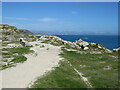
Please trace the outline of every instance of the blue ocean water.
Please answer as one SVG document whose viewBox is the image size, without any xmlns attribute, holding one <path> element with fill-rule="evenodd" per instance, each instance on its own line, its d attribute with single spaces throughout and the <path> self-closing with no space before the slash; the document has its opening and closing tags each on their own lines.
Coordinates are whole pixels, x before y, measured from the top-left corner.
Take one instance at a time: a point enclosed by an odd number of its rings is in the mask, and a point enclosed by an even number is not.
<svg viewBox="0 0 120 90">
<path fill-rule="evenodd" d="M 40 38 L 42 36 L 36 36 L 36 38 Z"/>
<path fill-rule="evenodd" d="M 112 49 L 120 47 L 118 45 L 118 36 L 116 35 L 55 35 L 63 39 L 64 40 L 70 41 L 73 42 L 77 40 L 81 39 L 85 41 L 94 43 L 98 43 L 103 45 L 109 49 Z"/>
</svg>

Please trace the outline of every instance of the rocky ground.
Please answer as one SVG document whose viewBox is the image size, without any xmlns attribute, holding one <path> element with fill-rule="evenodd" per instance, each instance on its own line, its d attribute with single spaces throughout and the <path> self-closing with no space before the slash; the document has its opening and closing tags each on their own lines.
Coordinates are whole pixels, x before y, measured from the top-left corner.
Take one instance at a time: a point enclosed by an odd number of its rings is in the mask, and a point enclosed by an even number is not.
<svg viewBox="0 0 120 90">
<path fill-rule="evenodd" d="M 38 39 L 43 42 L 41 43 L 47 43 L 57 46 L 62 46 L 62 48 L 70 49 L 74 50 L 78 50 L 76 51 L 83 53 L 81 52 L 86 53 L 92 53 L 90 54 L 94 53 L 92 54 L 97 53 L 95 54 L 99 53 L 97 54 L 104 53 L 112 53 L 112 50 L 110 50 L 106 48 L 102 45 L 95 43 L 91 43 L 81 40 L 81 39 L 75 42 L 71 42 L 63 40 L 60 38 L 56 36 L 50 36 L 44 35 L 40 37 L 42 38 Z"/>
</svg>

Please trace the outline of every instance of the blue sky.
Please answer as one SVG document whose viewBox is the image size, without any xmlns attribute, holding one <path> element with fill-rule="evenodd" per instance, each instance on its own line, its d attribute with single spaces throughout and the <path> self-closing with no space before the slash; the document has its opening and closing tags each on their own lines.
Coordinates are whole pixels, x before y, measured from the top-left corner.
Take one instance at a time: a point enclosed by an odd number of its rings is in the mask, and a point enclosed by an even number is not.
<svg viewBox="0 0 120 90">
<path fill-rule="evenodd" d="M 100 35 L 102 34 L 106 35 L 117 34 L 118 30 L 118 3 L 116 2 L 73 2 L 30 2 L 3 2 L 3 14 L 3 23 L 6 24 L 13 25 L 19 28 L 23 29 L 27 29 L 32 31 L 33 32 L 38 32 L 42 31 L 51 32 L 61 33 L 84 34 L 96 34 Z"/>
</svg>

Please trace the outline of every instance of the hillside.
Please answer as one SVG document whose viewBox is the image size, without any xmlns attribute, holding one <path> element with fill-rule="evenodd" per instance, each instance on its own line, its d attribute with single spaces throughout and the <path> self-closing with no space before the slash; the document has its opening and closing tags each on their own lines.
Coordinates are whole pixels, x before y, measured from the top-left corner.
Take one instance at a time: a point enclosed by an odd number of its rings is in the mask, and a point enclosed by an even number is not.
<svg viewBox="0 0 120 90">
<path fill-rule="evenodd" d="M 28 30 L 23 29 L 19 29 L 14 26 L 12 26 L 5 24 L 0 24 L 0 29 L 2 33 L 2 38 L 0 38 L 4 41 L 12 41 L 19 40 L 19 38 L 27 38 L 27 40 L 33 39 L 34 38 L 33 33 Z"/>
<path fill-rule="evenodd" d="M 27 34 L 32 35 L 33 33 L 28 30 L 24 29 L 19 29 L 19 32 L 22 34 Z"/>
</svg>

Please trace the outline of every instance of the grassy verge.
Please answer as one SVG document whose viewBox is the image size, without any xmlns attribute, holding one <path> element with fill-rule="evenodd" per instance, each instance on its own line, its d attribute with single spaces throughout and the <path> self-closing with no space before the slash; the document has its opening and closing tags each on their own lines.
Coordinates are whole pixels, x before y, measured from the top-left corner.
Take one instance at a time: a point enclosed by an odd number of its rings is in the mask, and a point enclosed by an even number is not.
<svg viewBox="0 0 120 90">
<path fill-rule="evenodd" d="M 89 81 L 90 81 L 94 88 L 114 88 L 118 87 L 118 58 L 115 58 L 119 55 L 116 53 L 110 54 L 106 53 L 102 54 L 82 54 L 82 55 L 78 53 L 74 52 L 66 51 L 65 50 L 63 54 L 60 54 L 66 59 L 70 61 L 68 62 L 72 62 L 71 63 L 78 71 L 83 73 L 85 78 L 86 77 L 87 77 Z"/>
<path fill-rule="evenodd" d="M 26 61 L 28 59 L 24 56 L 17 56 L 13 59 L 12 60 L 11 62 L 17 63 Z"/>
<path fill-rule="evenodd" d="M 31 48 L 27 47 L 22 47 L 18 48 L 3 48 L 2 51 L 8 51 L 10 55 L 11 54 L 18 53 L 20 55 L 27 54 L 32 52 L 34 51 L 29 49 Z"/>
<path fill-rule="evenodd" d="M 67 62 L 67 59 L 79 72 L 83 73 L 83 76 L 87 78 L 91 84 L 92 84 L 93 88 L 118 88 L 118 57 L 117 59 L 118 54 L 117 53 L 113 53 L 109 54 L 108 53 L 100 54 L 80 54 L 72 51 L 68 51 L 64 50 L 62 54 L 60 54 L 65 60 L 60 62 L 60 66 L 58 67 L 54 70 L 50 72 L 46 75 L 40 78 L 36 81 L 32 87 L 33 88 L 87 88 L 86 84 L 84 83 L 75 71 L 71 67 Z M 109 69 L 108 67 L 109 65 Z"/>
<path fill-rule="evenodd" d="M 26 61 L 28 59 L 23 55 L 26 54 L 34 52 L 33 50 L 30 50 L 30 47 L 20 47 L 18 48 L 3 48 L 2 51 L 7 51 L 7 53 L 2 53 L 4 59 L 5 58 L 6 58 L 6 60 L 4 60 L 5 63 L 5 61 L 8 63 L 5 65 L 0 65 L 0 70 L 5 69 L 10 67 L 15 66 L 16 63 L 18 63 Z M 7 60 L 7 57 L 8 58 L 13 58 L 11 61 Z M 10 62 L 7 62 L 8 61 Z"/>
<path fill-rule="evenodd" d="M 2 42 L 2 46 L 7 46 L 9 44 L 15 43 L 19 43 L 19 41 L 11 41 L 7 42 Z"/>
<path fill-rule="evenodd" d="M 86 86 L 79 76 L 80 75 L 76 74 L 74 70 L 72 70 L 74 69 L 70 67 L 66 60 L 65 61 L 61 61 L 60 64 L 60 66 L 55 68 L 56 69 L 50 72 L 46 75 L 41 78 L 40 78 L 36 81 L 32 87 L 33 88 L 85 88 Z"/>
</svg>

